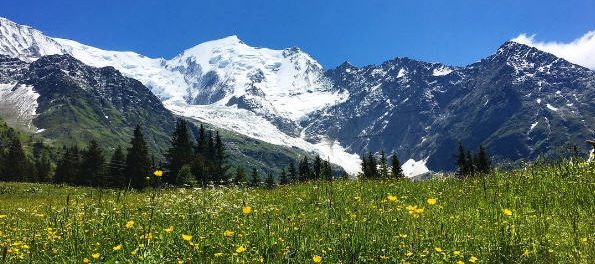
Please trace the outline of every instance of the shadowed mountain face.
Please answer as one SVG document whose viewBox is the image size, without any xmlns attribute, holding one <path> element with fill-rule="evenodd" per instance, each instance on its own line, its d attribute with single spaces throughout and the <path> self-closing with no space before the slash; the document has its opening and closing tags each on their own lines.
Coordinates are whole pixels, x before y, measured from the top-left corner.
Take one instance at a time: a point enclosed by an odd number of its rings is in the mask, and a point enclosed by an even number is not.
<svg viewBox="0 0 595 264">
<path fill-rule="evenodd" d="M 584 139 L 593 135 L 595 127 L 595 107 L 593 103 L 595 87 L 595 72 L 573 64 L 537 49 L 513 42 L 507 42 L 493 55 L 466 67 L 454 67 L 399 58 L 377 65 L 358 68 L 346 63 L 326 73 L 338 88 L 347 89 L 351 94 L 349 99 L 313 115 L 306 134 L 311 137 L 326 133 L 331 137 L 338 139 L 353 152 L 361 153 L 383 149 L 389 152 L 394 151 L 401 157 L 427 161 L 428 168 L 438 170 L 454 169 L 453 157 L 460 142 L 475 150 L 480 144 L 484 144 L 497 161 L 516 161 L 535 158 L 539 155 L 553 156 L 565 151 L 564 147 L 572 145 L 582 146 Z"/>
<path fill-rule="evenodd" d="M 68 55 L 50 55 L 28 63 L 0 55 L 0 82 L 3 88 L 1 91 L 6 98 L 10 97 L 19 98 L 21 101 L 11 102 L 3 99 L 2 115 L 9 118 L 9 123 L 25 124 L 31 130 L 62 144 L 74 144 L 88 141 L 94 138 L 101 141 L 107 147 L 128 144 L 133 127 L 139 124 L 143 127 L 149 145 L 159 153 L 163 152 L 169 141 L 169 135 L 172 130 L 174 120 L 173 116 L 147 88 L 136 80 L 123 76 L 112 67 L 98 68 L 88 66 Z"/>
</svg>

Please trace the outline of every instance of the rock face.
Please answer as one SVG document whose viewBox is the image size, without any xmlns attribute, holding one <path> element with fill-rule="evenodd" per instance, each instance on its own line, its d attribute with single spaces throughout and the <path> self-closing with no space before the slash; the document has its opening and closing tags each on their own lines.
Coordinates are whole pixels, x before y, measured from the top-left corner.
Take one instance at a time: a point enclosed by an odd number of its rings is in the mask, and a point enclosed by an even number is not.
<svg viewBox="0 0 595 264">
<path fill-rule="evenodd" d="M 20 82 L 21 68 L 29 68 L 46 55 L 68 54 L 88 65 L 99 67 L 112 66 L 124 75 L 138 80 L 152 91 L 168 109 L 179 115 L 271 143 L 318 153 L 345 168 L 351 173 L 357 172 L 360 162 L 356 155 L 382 150 L 397 153 L 413 172 L 454 169 L 453 157 L 459 142 L 474 150 L 482 143 L 498 162 L 528 160 L 540 155 L 555 156 L 564 152 L 569 145 L 583 146 L 583 139 L 594 135 L 594 107 L 595 73 L 550 54 L 515 42 L 506 42 L 493 55 L 465 67 L 456 67 L 401 58 L 390 60 L 378 65 L 356 67 L 347 63 L 325 72 L 317 61 L 296 47 L 280 50 L 250 47 L 235 36 L 203 43 L 184 51 L 171 59 L 151 58 L 132 52 L 106 51 L 70 40 L 50 38 L 37 30 L 0 18 L 0 52 L 23 61 L 4 59 L 4 71 L 13 71 L 1 78 L 17 78 L 22 87 L 16 90 L 10 85 L 0 86 L 0 95 L 7 99 L 0 103 L 0 110 L 34 104 L 28 102 L 39 101 L 39 108 L 46 107 L 43 102 L 36 99 L 34 82 Z M 40 117 L 32 118 L 31 108 L 23 107 L 11 113 L 13 119 L 30 127 L 44 128 Z M 119 112 L 118 103 L 110 101 Z"/>
<path fill-rule="evenodd" d="M 88 66 L 68 55 L 48 55 L 29 63 L 5 56 L 0 56 L 0 93 L 4 93 L 0 105 L 3 105 L 0 114 L 9 119 L 9 123 L 25 124 L 43 136 L 64 144 L 85 143 L 94 138 L 101 141 L 106 146 L 125 145 L 129 141 L 132 129 L 138 124 L 142 125 L 148 142 L 157 152 L 163 152 L 169 140 L 169 134 L 172 130 L 174 119 L 172 114 L 164 108 L 160 100 L 138 81 L 124 76 L 112 67 L 98 68 Z M 15 103 L 6 99 L 13 97 L 21 99 Z M 22 123 L 26 119 L 30 123 Z"/>
<path fill-rule="evenodd" d="M 348 100 L 325 109 L 312 116 L 306 134 L 313 138 L 323 133 L 338 139 L 351 151 L 359 153 L 383 149 L 395 152 L 401 157 L 427 161 L 427 166 L 435 170 L 448 170 L 454 168 L 453 157 L 459 142 L 476 149 L 482 143 L 495 157 L 496 161 L 515 161 L 535 158 L 539 155 L 553 156 L 564 153 L 571 145 L 582 146 L 584 138 L 592 136 L 595 130 L 595 107 L 593 103 L 595 88 L 595 72 L 531 47 L 513 42 L 505 42 L 495 54 L 465 67 L 454 67 L 399 58 L 378 65 L 357 68 L 347 63 L 327 72 L 327 77 L 331 79 L 337 87 L 346 89 L 351 94 Z"/>
</svg>

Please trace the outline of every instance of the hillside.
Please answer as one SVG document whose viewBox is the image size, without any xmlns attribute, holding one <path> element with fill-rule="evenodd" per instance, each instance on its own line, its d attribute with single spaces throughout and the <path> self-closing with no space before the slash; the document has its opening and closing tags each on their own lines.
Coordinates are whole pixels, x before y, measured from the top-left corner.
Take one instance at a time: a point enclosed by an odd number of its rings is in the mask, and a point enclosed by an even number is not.
<svg viewBox="0 0 595 264">
<path fill-rule="evenodd" d="M 590 263 L 595 256 L 595 198 L 590 187 L 595 183 L 594 167 L 561 163 L 552 165 L 532 165 L 517 171 L 496 172 L 481 178 L 463 180 L 443 179 L 420 182 L 386 180 L 378 181 L 355 181 L 315 182 L 283 186 L 273 190 L 236 188 L 151 190 L 139 193 L 33 184 L 0 183 L 0 248 L 7 247 L 6 262 L 17 263 L 51 259 L 61 262 L 116 262 L 131 263 L 142 261 L 146 263 L 181 262 L 187 263 L 210 262 L 226 263 L 263 261 L 267 263 L 308 263 L 319 258 L 324 263 L 404 262 L 491 263 Z M 33 236 L 31 229 L 44 231 Z"/>
</svg>

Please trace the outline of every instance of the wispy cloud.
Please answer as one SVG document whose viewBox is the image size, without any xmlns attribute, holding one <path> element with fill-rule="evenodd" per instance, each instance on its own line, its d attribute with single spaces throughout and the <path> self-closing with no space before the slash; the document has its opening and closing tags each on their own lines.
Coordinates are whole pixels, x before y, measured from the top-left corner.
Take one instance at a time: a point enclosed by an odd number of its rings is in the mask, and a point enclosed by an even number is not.
<svg viewBox="0 0 595 264">
<path fill-rule="evenodd" d="M 567 43 L 551 41 L 551 42 L 535 40 L 536 35 L 521 34 L 512 40 L 519 43 L 528 45 L 553 54 L 557 56 L 565 59 L 573 63 L 595 70 L 595 30 L 588 32 L 579 38 Z"/>
</svg>

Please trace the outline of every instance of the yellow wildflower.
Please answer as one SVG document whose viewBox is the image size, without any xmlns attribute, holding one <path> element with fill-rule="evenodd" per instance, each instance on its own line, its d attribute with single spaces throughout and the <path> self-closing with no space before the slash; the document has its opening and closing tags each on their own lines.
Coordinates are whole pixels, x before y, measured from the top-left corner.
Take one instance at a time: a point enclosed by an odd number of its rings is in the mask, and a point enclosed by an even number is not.
<svg viewBox="0 0 595 264">
<path fill-rule="evenodd" d="M 234 235 L 235 232 L 233 231 L 228 230 L 224 231 L 223 235 L 226 237 L 230 237 Z"/>
<path fill-rule="evenodd" d="M 174 227 L 172 226 L 169 227 L 164 229 L 165 232 L 170 233 L 174 231 Z"/>
<path fill-rule="evenodd" d="M 93 259 L 97 259 L 102 255 L 99 253 L 95 253 L 91 255 Z"/>
<path fill-rule="evenodd" d="M 513 213 L 510 209 L 506 208 L 504 209 L 502 209 L 502 213 L 506 216 L 512 216 Z"/>
<path fill-rule="evenodd" d="M 474 263 L 479 259 L 474 256 L 472 256 L 469 260 L 469 262 Z"/>
<path fill-rule="evenodd" d="M 252 207 L 248 206 L 244 207 L 243 207 L 242 211 L 244 215 L 247 215 L 251 213 L 252 211 Z"/>
<path fill-rule="evenodd" d="M 528 257 L 529 255 L 529 250 L 528 249 L 524 249 L 524 251 L 522 255 L 524 257 Z"/>
<path fill-rule="evenodd" d="M 118 251 L 122 249 L 122 245 L 120 244 L 114 247 L 113 248 L 114 251 Z"/>
<path fill-rule="evenodd" d="M 464 264 L 465 262 L 461 260 L 459 260 L 458 259 L 457 264 Z"/>
<path fill-rule="evenodd" d="M 192 235 L 190 235 L 182 234 L 182 239 L 185 241 L 191 241 L 192 239 Z"/>
<path fill-rule="evenodd" d="M 455 251 L 454 250 L 453 255 L 458 256 L 462 253 L 459 251 Z"/>
<path fill-rule="evenodd" d="M 413 252 L 409 251 L 405 254 L 408 258 L 409 257 L 413 255 Z"/>
<path fill-rule="evenodd" d="M 397 201 L 397 197 L 393 195 L 390 195 L 386 198 L 390 201 L 393 202 Z"/>
<path fill-rule="evenodd" d="M 428 204 L 431 205 L 435 205 L 437 203 L 437 199 L 433 198 L 428 198 L 427 201 Z"/>
<path fill-rule="evenodd" d="M 8 216 L 6 215 L 0 215 L 0 219 L 5 218 Z"/>
<path fill-rule="evenodd" d="M 219 252 L 214 254 L 215 257 L 219 257 L 223 256 L 223 253 Z"/>
<path fill-rule="evenodd" d="M 240 246 L 236 248 L 235 252 L 239 254 L 245 252 L 246 250 L 246 248 L 242 246 Z"/>
<path fill-rule="evenodd" d="M 125 226 L 125 227 L 129 229 L 130 228 L 134 225 L 135 222 L 132 220 L 131 220 L 127 222 Z"/>
<path fill-rule="evenodd" d="M 316 263 L 321 263 L 322 261 L 322 257 L 318 255 L 316 255 L 312 257 L 313 262 Z"/>
<path fill-rule="evenodd" d="M 83 263 L 88 263 L 91 261 L 87 258 L 84 258 L 83 261 Z"/>
<path fill-rule="evenodd" d="M 163 175 L 163 171 L 161 170 L 157 170 L 153 172 L 154 176 L 158 177 L 162 177 Z"/>
<path fill-rule="evenodd" d="M 444 251 L 439 247 L 435 247 L 435 251 L 439 253 Z"/>
</svg>

